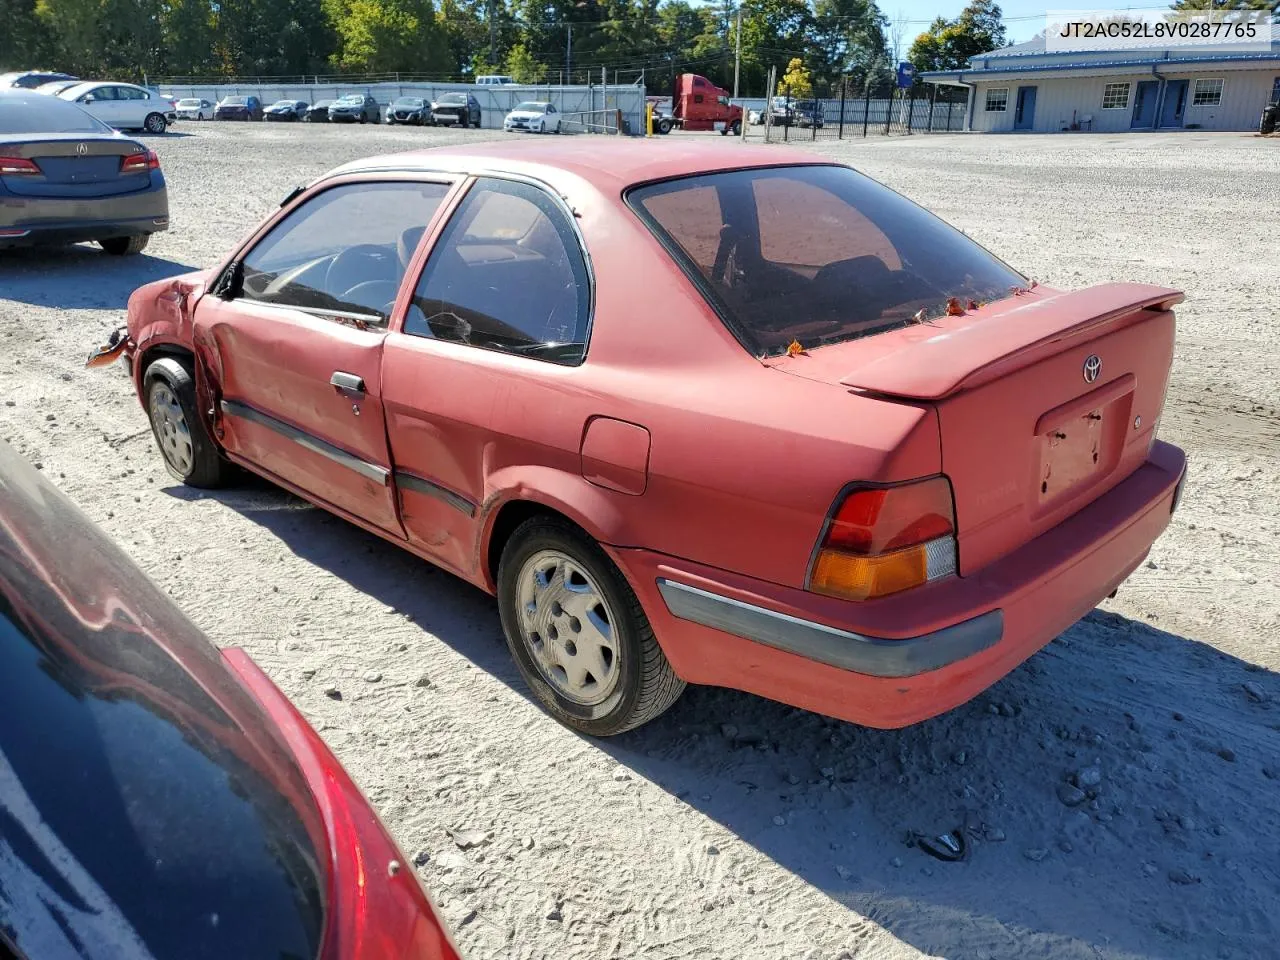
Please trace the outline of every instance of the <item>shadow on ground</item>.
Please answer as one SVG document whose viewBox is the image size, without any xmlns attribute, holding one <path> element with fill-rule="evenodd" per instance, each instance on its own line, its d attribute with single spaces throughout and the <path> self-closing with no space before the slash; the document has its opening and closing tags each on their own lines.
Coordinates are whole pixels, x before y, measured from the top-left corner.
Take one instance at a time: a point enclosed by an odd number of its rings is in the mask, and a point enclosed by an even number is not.
<svg viewBox="0 0 1280 960">
<path fill-rule="evenodd" d="M 974 702 L 901 732 L 865 729 L 733 691 L 692 687 L 670 712 L 642 729 L 594 745 L 678 797 L 817 889 L 926 953 L 951 958 L 1252 958 L 1275 955 L 1280 884 L 1274 839 L 1280 835 L 1280 676 L 1199 643 L 1099 609 Z M 219 493 L 216 498 L 267 528 L 293 551 L 409 617 L 478 666 L 524 693 L 503 643 L 494 603 L 480 591 L 317 509 L 282 509 L 299 502 L 256 480 L 244 489 Z M 909 842 L 910 835 L 954 830 L 964 832 L 970 852 L 963 863 L 940 863 Z M 170 494 L 193 499 L 211 494 L 171 487 Z M 489 629 L 458 631 L 458 623 L 487 623 Z"/>
<path fill-rule="evenodd" d="M 17 248 L 0 251 L 0 298 L 36 306 L 53 308 L 124 309 L 131 294 L 139 286 L 152 281 L 193 271 L 200 268 L 176 261 L 144 254 L 120 257 L 107 255 L 95 244 L 86 243 L 66 246 Z"/>
</svg>

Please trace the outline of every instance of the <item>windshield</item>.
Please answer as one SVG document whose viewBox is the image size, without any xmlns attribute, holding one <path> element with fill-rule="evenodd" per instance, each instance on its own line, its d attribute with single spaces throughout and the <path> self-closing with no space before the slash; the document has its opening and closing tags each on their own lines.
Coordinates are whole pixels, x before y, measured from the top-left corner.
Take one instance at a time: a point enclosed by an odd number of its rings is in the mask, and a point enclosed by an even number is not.
<svg viewBox="0 0 1280 960">
<path fill-rule="evenodd" d="M 0 134 L 47 133 L 112 134 L 112 129 L 70 102 L 36 93 L 25 96 L 0 98 Z"/>
<path fill-rule="evenodd" d="M 393 106 L 402 107 L 410 107 L 419 108 L 424 106 L 424 100 L 420 98 L 413 98 L 405 97 L 394 100 Z"/>
<path fill-rule="evenodd" d="M 295 108 L 297 104 L 295 101 L 287 100 L 279 100 L 273 104 L 274 107 Z"/>
<path fill-rule="evenodd" d="M 537 102 L 522 102 L 515 109 L 518 111 L 540 113 L 545 111 L 547 105 Z"/>
<path fill-rule="evenodd" d="M 467 102 L 466 96 L 463 94 L 444 94 L 437 102 L 444 104 L 463 104 Z"/>
<path fill-rule="evenodd" d="M 365 99 L 360 95 L 349 95 L 343 97 L 336 101 L 336 103 L 344 105 L 361 105 Z"/>
<path fill-rule="evenodd" d="M 247 98 L 243 97 L 228 97 L 223 100 L 223 105 L 236 106 L 242 106 L 247 104 Z"/>
<path fill-rule="evenodd" d="M 794 341 L 807 348 L 845 341 L 945 315 L 950 297 L 983 303 L 1006 297 L 1029 282 L 967 237 L 902 196 L 847 167 L 816 165 L 747 170 L 698 176 L 639 187 L 628 193 L 627 201 L 670 249 L 744 345 L 757 355 L 778 355 Z"/>
<path fill-rule="evenodd" d="M 183 107 L 199 107 L 201 103 L 200 99 L 186 98 L 178 101 L 178 106 Z"/>
</svg>

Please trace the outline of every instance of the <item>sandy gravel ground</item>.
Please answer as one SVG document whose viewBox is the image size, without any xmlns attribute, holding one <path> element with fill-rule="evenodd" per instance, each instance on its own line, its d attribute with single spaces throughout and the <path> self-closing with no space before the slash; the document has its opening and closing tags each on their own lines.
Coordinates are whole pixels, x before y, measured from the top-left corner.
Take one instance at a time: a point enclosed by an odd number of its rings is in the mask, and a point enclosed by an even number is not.
<svg viewBox="0 0 1280 960">
<path fill-rule="evenodd" d="M 0 255 L 0 434 L 35 462 L 115 538 L 219 644 L 244 646 L 317 726 L 368 793 L 422 872 L 470 958 L 956 958 L 1274 958 L 1280 897 L 1280 390 L 1277 316 L 1279 143 L 1245 136 L 917 137 L 822 146 L 927 205 L 1042 281 L 1071 287 L 1118 278 L 1185 288 L 1174 382 L 1160 433 L 1189 449 L 1193 469 L 1183 509 L 1145 567 L 1107 604 L 972 704 L 906 732 L 872 732 L 734 692 L 694 688 L 659 722 L 610 742 L 585 741 L 550 721 L 526 697 L 501 640 L 497 612 L 485 596 L 388 545 L 262 484 L 210 495 L 175 486 L 164 471 L 123 373 L 82 370 L 84 352 L 122 319 L 126 296 L 140 282 L 209 263 L 263 216 L 296 183 L 354 156 L 476 135 L 414 130 L 186 124 L 183 135 L 152 138 L 170 178 L 174 228 L 133 261 L 108 259 L 92 250 Z M 903 841 L 913 830 L 935 833 L 961 827 L 972 837 L 969 861 L 943 865 Z M 488 839 L 464 852 L 446 829 L 478 828 Z"/>
</svg>

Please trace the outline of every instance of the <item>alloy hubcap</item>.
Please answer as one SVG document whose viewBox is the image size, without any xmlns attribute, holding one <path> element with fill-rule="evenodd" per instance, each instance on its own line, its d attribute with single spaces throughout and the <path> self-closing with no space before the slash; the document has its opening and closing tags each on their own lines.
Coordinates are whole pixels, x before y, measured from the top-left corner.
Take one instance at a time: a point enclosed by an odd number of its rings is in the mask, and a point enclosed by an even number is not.
<svg viewBox="0 0 1280 960">
<path fill-rule="evenodd" d="M 150 415 L 162 454 L 171 466 L 185 477 L 191 470 L 193 462 L 193 452 L 190 434 L 183 411 L 174 394 L 167 384 L 157 383 L 152 390 L 150 402 Z"/>
<path fill-rule="evenodd" d="M 613 616 L 600 590 L 582 567 L 561 551 L 543 550 L 531 557 L 523 566 L 518 577 L 520 625 L 523 640 L 542 676 L 559 694 L 576 703 L 588 706 L 600 704 L 613 693 L 619 678 L 618 650 Z"/>
</svg>

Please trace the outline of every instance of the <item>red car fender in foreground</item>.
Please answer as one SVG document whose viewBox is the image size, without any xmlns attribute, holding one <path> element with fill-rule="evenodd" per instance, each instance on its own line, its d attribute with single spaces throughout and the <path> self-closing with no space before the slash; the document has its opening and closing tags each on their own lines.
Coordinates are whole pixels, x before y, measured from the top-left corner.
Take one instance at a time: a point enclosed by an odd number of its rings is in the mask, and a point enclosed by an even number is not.
<svg viewBox="0 0 1280 960">
<path fill-rule="evenodd" d="M 324 822 L 330 855 L 327 921 L 321 960 L 460 960 L 460 954 L 416 874 L 415 869 L 378 820 L 366 798 L 312 727 L 244 651 L 233 647 L 222 651 L 225 661 L 265 709 L 308 782 Z"/>
</svg>

